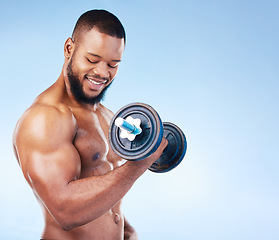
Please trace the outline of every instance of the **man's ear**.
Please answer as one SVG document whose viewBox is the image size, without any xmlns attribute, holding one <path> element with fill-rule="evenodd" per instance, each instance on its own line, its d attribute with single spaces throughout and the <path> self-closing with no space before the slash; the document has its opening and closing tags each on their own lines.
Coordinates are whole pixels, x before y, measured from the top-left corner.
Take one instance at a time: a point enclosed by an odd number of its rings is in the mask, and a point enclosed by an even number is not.
<svg viewBox="0 0 279 240">
<path fill-rule="evenodd" d="M 74 51 L 74 43 L 72 39 L 72 38 L 69 37 L 66 41 L 64 45 L 64 54 L 65 58 L 70 59 Z"/>
</svg>

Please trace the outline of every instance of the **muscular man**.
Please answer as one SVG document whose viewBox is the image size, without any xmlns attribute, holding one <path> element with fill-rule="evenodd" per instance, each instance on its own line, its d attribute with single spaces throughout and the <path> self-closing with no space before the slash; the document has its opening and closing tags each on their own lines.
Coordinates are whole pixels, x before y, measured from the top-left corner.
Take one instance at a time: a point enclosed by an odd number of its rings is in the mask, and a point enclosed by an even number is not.
<svg viewBox="0 0 279 240">
<path fill-rule="evenodd" d="M 37 97 L 35 101 L 20 119 L 15 129 L 13 141 L 16 156 L 26 179 L 43 209 L 45 224 L 42 239 L 81 240 L 103 240 L 137 239 L 137 235 L 133 228 L 127 221 L 120 210 L 121 200 L 135 182 L 160 156 L 168 141 L 164 139 L 156 152 L 144 160 L 134 162 L 121 159 L 111 150 L 108 140 L 109 125 L 113 114 L 100 103 L 105 91 L 115 78 L 125 45 L 125 34 L 123 26 L 115 16 L 105 10 L 93 10 L 85 13 L 80 17 L 74 29 L 72 37 L 67 39 L 64 46 L 64 52 L 65 60 L 61 74 L 56 82 Z"/>
</svg>

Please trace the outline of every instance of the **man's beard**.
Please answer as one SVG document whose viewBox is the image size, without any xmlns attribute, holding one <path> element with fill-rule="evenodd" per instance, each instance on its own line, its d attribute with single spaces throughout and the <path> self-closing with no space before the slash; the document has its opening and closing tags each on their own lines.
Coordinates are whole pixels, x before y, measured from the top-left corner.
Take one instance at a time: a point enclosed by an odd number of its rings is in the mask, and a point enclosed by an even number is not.
<svg viewBox="0 0 279 240">
<path fill-rule="evenodd" d="M 72 70 L 72 59 L 71 59 L 67 68 L 67 75 L 69 80 L 70 86 L 71 91 L 76 100 L 82 103 L 93 105 L 100 102 L 102 100 L 104 100 L 105 94 L 111 83 L 104 88 L 101 92 L 100 94 L 95 97 L 91 97 L 87 96 L 83 90 L 83 88 L 81 83 L 79 80 L 78 76 L 75 75 Z"/>
</svg>

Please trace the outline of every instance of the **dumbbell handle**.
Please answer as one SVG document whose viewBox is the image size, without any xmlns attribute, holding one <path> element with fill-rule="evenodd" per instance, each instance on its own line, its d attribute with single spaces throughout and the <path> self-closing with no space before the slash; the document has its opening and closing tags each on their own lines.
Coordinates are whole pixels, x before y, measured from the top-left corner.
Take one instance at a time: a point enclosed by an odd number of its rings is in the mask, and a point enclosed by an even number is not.
<svg viewBox="0 0 279 240">
<path fill-rule="evenodd" d="M 133 124 L 130 123 L 124 119 L 120 117 L 118 117 L 117 119 L 116 117 L 115 124 L 116 126 L 121 128 L 127 131 L 129 134 L 138 135 L 142 132 L 141 128 L 139 128 Z"/>
</svg>

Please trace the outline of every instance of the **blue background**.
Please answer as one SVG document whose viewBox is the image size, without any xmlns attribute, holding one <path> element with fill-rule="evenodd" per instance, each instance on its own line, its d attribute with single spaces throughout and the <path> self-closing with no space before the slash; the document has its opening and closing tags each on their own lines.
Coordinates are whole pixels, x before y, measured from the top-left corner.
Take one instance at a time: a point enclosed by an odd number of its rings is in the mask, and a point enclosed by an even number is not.
<svg viewBox="0 0 279 240">
<path fill-rule="evenodd" d="M 266 0 L 198 1 L 133 0 L 73 1 L 28 1 L 0 0 L 0 24 L 1 134 L 0 239 L 39 239 L 44 224 L 40 208 L 32 192 L 23 177 L 12 151 L 12 135 L 16 122 L 38 94 L 57 80 L 63 64 L 63 43 L 70 36 L 77 18 L 85 11 L 96 8 L 107 9 L 119 17 L 125 27 L 127 35 L 127 44 L 117 79 L 107 93 L 104 104 L 115 112 L 124 105 L 137 101 L 150 104 L 158 111 L 163 121 L 174 122 L 183 129 L 188 141 L 188 150 L 184 161 L 173 171 L 163 174 L 157 174 L 147 171 L 134 185 L 124 199 L 123 210 L 128 219 L 138 232 L 140 239 L 181 240 L 197 240 L 212 239 L 216 240 L 279 239 L 279 197 L 278 178 L 279 95 L 279 48 L 279 2 Z"/>
</svg>

